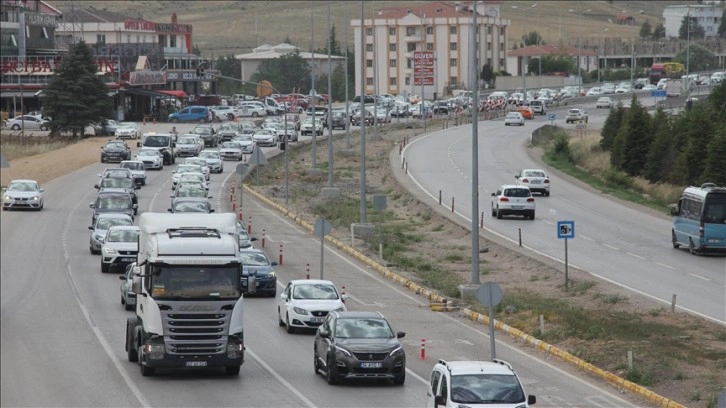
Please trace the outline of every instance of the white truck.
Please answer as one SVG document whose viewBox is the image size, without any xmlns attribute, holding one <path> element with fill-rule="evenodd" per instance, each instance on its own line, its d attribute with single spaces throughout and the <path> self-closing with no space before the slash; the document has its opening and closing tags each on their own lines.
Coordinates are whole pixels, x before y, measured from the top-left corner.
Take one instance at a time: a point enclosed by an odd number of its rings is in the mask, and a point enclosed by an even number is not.
<svg viewBox="0 0 726 408">
<path fill-rule="evenodd" d="M 665 85 L 666 93 L 666 97 L 674 97 L 681 96 L 683 89 L 683 85 L 684 81 L 675 79 L 669 79 Z"/>
<path fill-rule="evenodd" d="M 132 290 L 137 297 L 136 316 L 127 319 L 125 347 L 129 362 L 138 362 L 142 376 L 152 376 L 157 368 L 202 367 L 224 367 L 228 375 L 238 375 L 244 359 L 243 302 L 236 216 L 232 213 L 212 214 L 172 214 L 147 212 L 141 215 L 139 223 L 140 230 L 138 259 L 133 274 Z"/>
</svg>

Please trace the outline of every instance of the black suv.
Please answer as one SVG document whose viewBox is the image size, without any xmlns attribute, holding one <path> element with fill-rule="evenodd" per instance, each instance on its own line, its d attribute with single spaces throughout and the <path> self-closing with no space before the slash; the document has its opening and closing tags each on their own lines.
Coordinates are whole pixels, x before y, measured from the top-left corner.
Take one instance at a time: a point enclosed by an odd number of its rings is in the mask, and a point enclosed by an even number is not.
<svg viewBox="0 0 726 408">
<path fill-rule="evenodd" d="M 129 146 L 123 141 L 114 141 L 110 140 L 102 147 L 101 158 L 101 162 L 104 163 L 111 161 L 119 161 L 130 160 L 131 155 L 131 151 Z"/>
<path fill-rule="evenodd" d="M 394 332 L 386 318 L 380 312 L 363 312 L 353 311 L 335 312 L 330 312 L 317 331 L 314 344 L 314 369 L 316 373 L 323 371 L 326 375 L 327 382 L 332 385 L 343 379 L 368 378 L 391 379 L 395 385 L 402 385 L 405 381 L 406 356 L 402 344 L 397 340 L 405 336 L 405 332 Z"/>
<path fill-rule="evenodd" d="M 340 128 L 345 130 L 348 124 L 348 119 L 345 110 L 334 110 L 332 113 L 332 129 Z"/>
<path fill-rule="evenodd" d="M 200 136 L 204 142 L 205 147 L 217 147 L 219 141 L 217 133 L 212 125 L 204 124 L 200 124 L 193 129 L 191 133 L 195 134 Z"/>
<path fill-rule="evenodd" d="M 228 122 L 221 125 L 217 132 L 219 136 L 219 140 L 222 142 L 227 141 L 231 141 L 240 131 L 240 126 L 236 123 L 232 122 Z"/>
<path fill-rule="evenodd" d="M 89 207 L 94 210 L 92 217 L 91 225 L 95 225 L 96 217 L 102 213 L 116 213 L 127 214 L 133 219 L 139 205 L 133 203 L 132 199 L 130 194 L 123 192 L 100 192 L 97 196 L 95 201 L 89 204 Z"/>
</svg>

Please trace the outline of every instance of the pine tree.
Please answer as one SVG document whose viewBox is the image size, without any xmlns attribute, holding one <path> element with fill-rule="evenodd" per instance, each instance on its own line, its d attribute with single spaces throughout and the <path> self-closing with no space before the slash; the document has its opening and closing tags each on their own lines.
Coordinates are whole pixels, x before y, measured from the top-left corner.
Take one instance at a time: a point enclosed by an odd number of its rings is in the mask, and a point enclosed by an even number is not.
<svg viewBox="0 0 726 408">
<path fill-rule="evenodd" d="M 612 143 L 610 159 L 611 166 L 616 169 L 622 169 L 622 165 L 624 158 L 624 147 L 626 138 L 629 131 L 627 121 L 623 121 L 623 123 L 617 131 Z"/>
<path fill-rule="evenodd" d="M 648 151 L 647 158 L 643 173 L 644 177 L 652 183 L 667 181 L 669 174 L 669 170 L 674 166 L 675 156 L 673 146 L 673 130 L 671 124 L 670 116 L 662 109 L 658 109 L 653 119 L 653 140 Z"/>
<path fill-rule="evenodd" d="M 611 109 L 601 131 L 601 138 L 600 145 L 603 150 L 609 150 L 612 148 L 614 140 L 618 131 L 622 125 L 623 119 L 623 112 L 622 105 L 619 105 L 612 108 Z"/>
<path fill-rule="evenodd" d="M 681 126 L 681 132 L 685 138 L 685 148 L 682 153 L 681 162 L 686 176 L 685 180 L 687 184 L 694 184 L 699 180 L 703 173 L 705 168 L 706 148 L 714 137 L 716 130 L 715 124 L 711 119 L 709 110 L 702 104 L 696 104 L 692 110 L 686 113 Z"/>
<path fill-rule="evenodd" d="M 621 168 L 631 176 L 635 176 L 640 175 L 646 162 L 646 156 L 650 148 L 652 137 L 650 126 L 650 117 L 635 95 L 633 95 L 630 108 L 625 115 L 625 120 L 627 123 L 628 130 L 623 141 L 622 159 Z"/>
<path fill-rule="evenodd" d="M 700 178 L 700 182 L 713 182 L 720 186 L 726 186 L 726 128 L 722 127 L 716 134 L 707 147 L 707 154 L 705 162 L 705 168 L 703 173 Z"/>
<path fill-rule="evenodd" d="M 652 34 L 652 28 L 649 22 L 649 21 L 646 20 L 641 26 L 639 35 L 641 39 L 650 39 Z"/>
<path fill-rule="evenodd" d="M 50 126 L 52 136 L 57 136 L 60 131 L 70 130 L 75 138 L 79 135 L 84 138 L 86 128 L 93 123 L 97 123 L 111 116 L 113 107 L 112 101 L 107 94 L 108 88 L 101 78 L 97 75 L 98 66 L 89 48 L 83 41 L 70 47 L 67 55 L 63 56 L 54 76 L 43 90 L 42 102 L 45 114 L 53 118 Z"/>
</svg>

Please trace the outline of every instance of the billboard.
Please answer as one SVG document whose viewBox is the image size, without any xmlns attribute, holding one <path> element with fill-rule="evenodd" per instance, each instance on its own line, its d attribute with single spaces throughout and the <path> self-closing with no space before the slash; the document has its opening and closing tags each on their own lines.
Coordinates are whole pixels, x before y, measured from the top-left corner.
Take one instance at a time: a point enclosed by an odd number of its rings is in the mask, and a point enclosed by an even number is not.
<svg viewBox="0 0 726 408">
<path fill-rule="evenodd" d="M 413 54 L 414 68 L 414 85 L 434 85 L 434 75 L 435 57 L 433 51 L 418 51 Z"/>
</svg>

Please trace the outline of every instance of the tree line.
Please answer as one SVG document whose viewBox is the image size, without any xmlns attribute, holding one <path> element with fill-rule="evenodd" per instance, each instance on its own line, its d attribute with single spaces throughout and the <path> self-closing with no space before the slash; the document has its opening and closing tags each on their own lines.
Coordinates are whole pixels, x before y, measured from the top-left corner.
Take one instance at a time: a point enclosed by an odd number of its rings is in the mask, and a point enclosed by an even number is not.
<svg viewBox="0 0 726 408">
<path fill-rule="evenodd" d="M 652 117 L 634 95 L 629 108 L 625 108 L 621 105 L 612 108 L 603 126 L 600 143 L 601 148 L 610 152 L 610 163 L 613 168 L 624 172 L 631 176 L 641 176 L 653 183 L 668 183 L 678 185 L 699 185 L 706 182 L 712 182 L 726 187 L 726 115 L 726 82 L 721 82 L 712 92 L 705 101 L 693 103 L 692 107 L 674 115 L 659 108 Z"/>
</svg>

